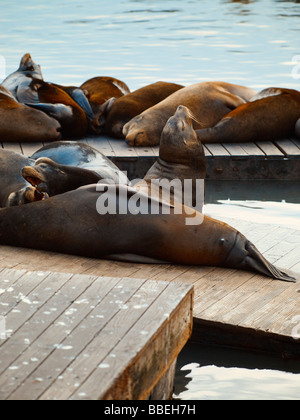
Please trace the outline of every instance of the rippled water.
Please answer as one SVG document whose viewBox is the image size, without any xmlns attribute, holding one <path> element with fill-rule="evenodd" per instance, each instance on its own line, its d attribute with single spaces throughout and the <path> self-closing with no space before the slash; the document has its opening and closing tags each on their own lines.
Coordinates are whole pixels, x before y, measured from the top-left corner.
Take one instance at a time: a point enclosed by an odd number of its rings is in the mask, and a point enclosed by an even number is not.
<svg viewBox="0 0 300 420">
<path fill-rule="evenodd" d="M 0 11 L 0 80 L 16 69 L 23 54 L 29 52 L 41 66 L 46 80 L 63 84 L 80 84 L 93 76 L 113 76 L 126 82 L 132 90 L 159 80 L 181 83 L 185 85 L 208 80 L 220 80 L 247 85 L 257 89 L 272 86 L 278 86 L 300 89 L 300 2 L 276 0 L 247 1 L 209 0 L 87 0 L 29 0 L 25 1 L 1 0 Z M 211 366 L 200 369 L 204 357 L 194 356 L 188 349 L 184 377 L 191 369 L 189 390 L 179 389 L 180 398 L 228 398 L 235 396 L 242 398 L 259 398 L 267 390 L 266 397 L 281 398 L 297 398 L 300 382 L 300 376 L 276 371 L 248 371 L 240 369 Z M 290 206 L 274 204 L 271 196 L 265 204 L 239 202 L 231 197 L 218 201 L 218 207 L 209 209 L 216 216 L 221 206 L 231 216 L 237 209 L 239 217 L 249 217 L 248 209 L 260 205 L 260 214 L 267 219 L 276 206 L 275 218 L 277 222 L 288 211 L 292 218 L 284 222 L 293 226 L 293 220 L 297 220 L 300 200 L 292 201 Z"/>
<path fill-rule="evenodd" d="M 300 56 L 300 5 L 298 1 L 263 0 L 259 1 L 195 0 L 108 0 L 90 0 L 86 2 L 79 0 L 43 0 L 11 1 L 2 0 L 0 20 L 0 52 L 6 60 L 6 73 L 13 71 L 24 53 L 30 52 L 35 60 L 42 65 L 46 80 L 66 84 L 80 84 L 92 76 L 112 76 L 122 79 L 133 89 L 158 80 L 172 81 L 187 84 L 216 79 L 248 85 L 258 89 L 272 85 L 299 88 L 298 69 L 295 65 Z"/>
</svg>

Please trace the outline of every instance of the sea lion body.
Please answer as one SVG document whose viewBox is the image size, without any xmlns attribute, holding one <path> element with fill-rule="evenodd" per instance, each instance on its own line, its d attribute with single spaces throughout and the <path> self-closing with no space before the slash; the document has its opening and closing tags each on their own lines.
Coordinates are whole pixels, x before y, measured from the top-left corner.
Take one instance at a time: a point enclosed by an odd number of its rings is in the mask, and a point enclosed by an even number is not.
<svg viewBox="0 0 300 420">
<path fill-rule="evenodd" d="M 84 92 L 88 99 L 95 116 L 95 119 L 91 122 L 90 127 L 90 131 L 94 133 L 98 134 L 102 131 L 101 124 L 99 120 L 105 108 L 105 103 L 112 98 L 118 98 L 128 94 L 130 91 L 129 87 L 123 81 L 116 79 L 112 77 L 95 77 L 90 79 L 81 85 L 80 87 Z"/>
<path fill-rule="evenodd" d="M 58 121 L 42 112 L 18 103 L 17 101 L 9 91 L 2 86 L 0 86 L 0 137 L 1 141 L 6 142 L 50 142 L 59 140 L 61 137 L 61 126 Z"/>
<path fill-rule="evenodd" d="M 195 129 L 210 127 L 214 126 L 226 115 L 231 111 L 251 99 L 257 93 L 252 89 L 223 82 L 205 82 L 189 86 L 174 93 L 156 105 L 134 118 L 125 125 L 123 129 L 123 133 L 127 141 L 130 146 L 151 146 L 158 145 L 160 141 L 160 135 L 167 121 L 175 112 L 179 105 L 183 105 L 189 108 L 197 121 L 193 124 Z"/>
<path fill-rule="evenodd" d="M 300 92 L 289 89 L 271 88 L 263 91 L 249 102 L 242 105 L 228 114 L 212 128 L 196 130 L 202 143 L 251 142 L 262 141 L 273 141 L 288 138 L 296 135 L 300 135 L 299 128 L 297 130 L 297 123 L 299 126 L 300 110 Z"/>
<path fill-rule="evenodd" d="M 151 214 L 150 200 L 148 203 L 148 214 L 131 214 L 130 209 L 130 199 L 138 195 L 140 199 L 149 200 L 149 198 L 127 186 L 110 186 L 107 192 L 96 191 L 96 185 L 91 185 L 77 190 L 53 197 L 38 203 L 32 203 L 26 206 L 0 210 L 0 244 L 9 245 L 85 256 L 95 258 L 105 258 L 117 254 L 135 254 L 176 264 L 203 265 L 249 269 L 280 280 L 293 281 L 293 279 L 272 266 L 243 235 L 230 226 L 204 216 L 202 224 L 187 226 L 185 207 L 182 205 L 182 214 L 175 214 L 171 206 L 169 214 L 163 214 L 163 203 L 159 204 L 159 214 Z M 99 214 L 105 201 L 111 199 L 115 203 L 116 213 Z M 106 194 L 103 201 L 102 194 Z"/>
<path fill-rule="evenodd" d="M 24 178 L 39 191 L 44 192 L 51 196 L 57 195 L 80 187 L 84 185 L 93 184 L 103 180 L 117 184 L 129 185 L 129 181 L 125 174 L 118 169 L 108 158 L 95 149 L 83 143 L 62 141 L 51 144 L 40 149 L 32 155 L 31 159 L 35 160 L 34 165 L 24 167 L 22 173 Z"/>
<path fill-rule="evenodd" d="M 164 82 L 158 82 L 141 88 L 117 99 L 110 100 L 104 112 L 103 117 L 100 117 L 100 121 L 105 127 L 105 132 L 112 137 L 120 138 L 124 138 L 123 131 L 123 126 L 131 120 L 131 119 L 160 102 L 175 92 L 184 87 L 184 86 L 172 83 Z"/>
<path fill-rule="evenodd" d="M 83 137 L 86 135 L 88 127 L 88 120 L 85 112 L 71 97 L 68 93 L 53 84 L 33 78 L 29 82 L 25 82 L 20 85 L 18 89 L 18 100 L 31 107 L 44 112 L 58 121 L 61 125 L 63 138 L 68 139 L 74 139 Z"/>
<path fill-rule="evenodd" d="M 0 208 L 16 206 L 39 200 L 46 198 L 45 194 L 41 194 L 34 189 L 21 175 L 21 171 L 24 166 L 30 166 L 34 164 L 34 159 L 27 158 L 20 154 L 2 149 L 0 149 Z"/>
</svg>

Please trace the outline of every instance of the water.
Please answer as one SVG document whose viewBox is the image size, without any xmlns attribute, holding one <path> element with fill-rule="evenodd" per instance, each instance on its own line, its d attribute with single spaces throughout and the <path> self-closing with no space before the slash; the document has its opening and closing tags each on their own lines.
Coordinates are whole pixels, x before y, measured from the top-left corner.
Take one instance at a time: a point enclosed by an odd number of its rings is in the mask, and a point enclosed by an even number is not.
<svg viewBox="0 0 300 420">
<path fill-rule="evenodd" d="M 208 80 L 219 80 L 246 85 L 259 90 L 266 87 L 275 86 L 300 89 L 300 2 L 276 0 L 247 1 L 209 0 L 90 0 L 86 2 L 79 0 L 29 0 L 25 1 L 1 0 L 0 33 L 0 80 L 16 69 L 23 54 L 30 52 L 37 63 L 41 64 L 45 80 L 62 84 L 80 85 L 89 78 L 97 76 L 111 76 L 123 80 L 133 90 L 145 85 L 161 80 L 187 85 Z M 188 346 L 182 354 L 180 361 L 183 370 L 177 374 L 177 396 L 182 399 L 280 398 L 299 398 L 300 380 L 300 368 L 288 366 L 270 358 L 246 360 L 240 353 L 222 350 Z M 272 188 L 261 184 L 254 186 L 223 185 L 214 186 L 206 206 L 206 212 L 213 216 L 236 217 L 258 221 L 258 214 L 262 223 L 280 224 L 299 229 L 299 183 L 278 185 Z M 182 385 L 182 379 L 187 388 Z"/>
<path fill-rule="evenodd" d="M 299 31 L 300 1 L 263 0 L 259 1 L 195 0 L 90 0 L 86 2 L 79 0 L 29 0 L 25 1 L 1 0 L 0 35 L 0 54 L 5 58 L 6 68 L 1 72 L 8 74 L 16 68 L 23 54 L 29 52 L 42 67 L 46 81 L 79 85 L 93 76 L 113 76 L 125 81 L 132 90 L 159 80 L 171 81 L 186 85 L 207 80 L 220 80 L 247 85 L 257 89 L 272 86 L 299 88 L 300 68 L 296 65 L 300 60 Z"/>
</svg>

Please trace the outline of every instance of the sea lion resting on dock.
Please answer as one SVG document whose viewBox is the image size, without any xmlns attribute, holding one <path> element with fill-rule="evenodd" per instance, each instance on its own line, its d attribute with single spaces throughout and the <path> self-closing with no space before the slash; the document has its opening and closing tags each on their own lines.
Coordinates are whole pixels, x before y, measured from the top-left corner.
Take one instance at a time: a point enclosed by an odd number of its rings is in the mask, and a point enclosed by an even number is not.
<svg viewBox="0 0 300 420">
<path fill-rule="evenodd" d="M 250 270 L 282 281 L 294 281 L 293 278 L 277 269 L 262 256 L 252 243 L 236 230 L 228 225 L 208 217 L 174 199 L 168 202 L 160 198 L 156 189 L 152 190 L 147 184 L 147 190 L 127 186 L 98 184 L 82 187 L 76 190 L 52 197 L 45 201 L 33 203 L 24 206 L 0 210 L 0 244 L 72 254 L 95 258 L 122 258 L 127 255 L 137 260 L 162 261 L 176 264 L 199 265 L 206 265 Z M 171 121 L 166 134 L 172 125 L 180 123 L 186 119 L 185 109 L 179 109 L 175 119 Z M 156 166 L 146 177 L 146 182 L 150 180 L 152 174 L 154 178 L 159 177 Z M 132 206 L 139 202 L 144 205 Z M 189 219 L 196 223 L 186 223 Z M 194 175 L 194 167 L 190 173 Z M 188 164 L 184 170 L 188 170 Z"/>
<path fill-rule="evenodd" d="M 57 120 L 47 115 L 43 112 L 37 110 L 26 106 L 19 103 L 10 92 L 4 87 L 0 85 L 0 137 L 3 142 L 50 142 L 59 140 L 61 137 L 61 126 Z"/>
<path fill-rule="evenodd" d="M 164 214 L 165 204 L 159 202 L 159 214 L 151 214 L 152 200 L 142 193 L 125 186 L 116 186 L 115 191 L 97 192 L 94 184 L 35 203 L 0 210 L 0 244 L 71 254 L 94 258 L 106 258 L 118 254 L 131 254 L 176 264 L 215 266 L 254 271 L 275 279 L 287 281 L 295 280 L 271 265 L 243 235 L 230 226 L 205 216 L 202 224 L 192 226 L 186 225 L 186 211 L 190 217 L 202 216 L 196 212 L 191 216 L 190 211 L 180 204 L 176 204 L 177 210 L 180 205 L 183 214 L 175 214 L 175 206 L 170 206 L 170 214 Z M 131 214 L 128 204 L 131 198 L 138 195 L 141 200 L 148 200 L 148 214 Z M 100 215 L 97 210 L 102 194 L 116 203 L 116 214 Z M 123 212 L 119 214 L 121 207 Z"/>
<path fill-rule="evenodd" d="M 124 138 L 123 129 L 124 125 L 130 121 L 130 120 L 163 100 L 180 89 L 182 89 L 184 86 L 172 83 L 164 82 L 158 82 L 143 87 L 137 90 L 119 98 L 112 98 L 103 105 L 103 114 L 99 116 L 99 123 L 105 132 L 107 134 L 113 137 L 120 138 Z"/>
<path fill-rule="evenodd" d="M 273 141 L 287 138 L 295 135 L 300 138 L 300 92 L 291 89 L 275 88 L 269 88 L 264 90 L 252 98 L 250 102 L 242 105 L 225 116 L 218 124 L 211 128 L 197 130 L 198 136 L 203 143 L 249 142 L 264 141 Z"/>
<path fill-rule="evenodd" d="M 206 82 L 195 84 L 184 88 L 174 93 L 156 105 L 148 109 L 127 123 L 123 129 L 123 133 L 126 138 L 127 143 L 131 146 L 154 146 L 159 144 L 162 131 L 167 121 L 175 112 L 178 106 L 183 105 L 189 108 L 191 112 L 195 117 L 194 128 L 197 129 L 211 127 L 215 125 L 226 115 L 231 111 L 241 105 L 250 100 L 257 92 L 250 88 L 223 82 Z"/>
<path fill-rule="evenodd" d="M 5 88 L 9 90 L 17 102 L 31 107 L 43 112 L 56 119 L 61 125 L 61 132 L 65 138 L 77 138 L 84 137 L 87 131 L 88 124 L 88 120 L 93 120 L 94 116 L 89 103 L 83 92 L 80 88 L 69 86 L 66 87 L 50 83 L 45 82 L 42 75 L 41 67 L 34 62 L 30 54 L 25 54 L 22 58 L 18 70 L 7 77 L 2 84 Z"/>
</svg>

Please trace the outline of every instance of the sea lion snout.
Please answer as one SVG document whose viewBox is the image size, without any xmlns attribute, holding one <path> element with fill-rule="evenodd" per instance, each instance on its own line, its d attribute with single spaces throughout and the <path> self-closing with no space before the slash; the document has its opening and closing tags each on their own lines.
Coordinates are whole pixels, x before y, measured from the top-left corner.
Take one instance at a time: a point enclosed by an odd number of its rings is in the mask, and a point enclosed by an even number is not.
<svg viewBox="0 0 300 420">
<path fill-rule="evenodd" d="M 136 130 L 138 131 L 129 131 L 129 133 L 127 135 L 125 140 L 128 145 L 132 147 L 135 146 L 142 146 L 147 140 L 147 133 L 144 131 L 140 131 Z"/>
</svg>

